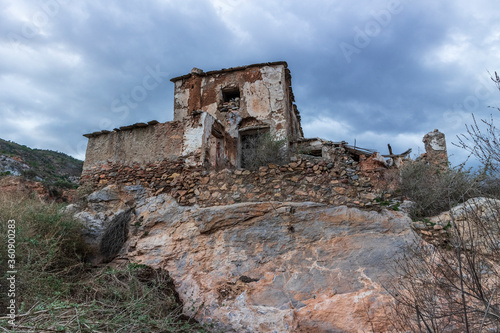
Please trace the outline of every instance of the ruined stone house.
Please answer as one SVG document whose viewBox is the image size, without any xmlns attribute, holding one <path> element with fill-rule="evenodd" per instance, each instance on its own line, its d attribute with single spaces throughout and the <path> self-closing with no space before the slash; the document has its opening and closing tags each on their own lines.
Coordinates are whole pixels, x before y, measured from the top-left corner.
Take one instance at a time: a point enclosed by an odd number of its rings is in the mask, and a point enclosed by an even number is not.
<svg viewBox="0 0 500 333">
<path fill-rule="evenodd" d="M 112 131 L 105 130 L 84 135 L 89 139 L 84 167 L 84 172 L 94 167 L 110 162 L 118 162 L 125 165 L 144 164 L 158 161 L 184 159 L 185 165 L 210 167 L 215 169 L 245 167 L 246 150 L 253 147 L 247 143 L 257 136 L 269 133 L 274 139 L 286 139 L 290 148 L 292 142 L 303 137 L 299 113 L 295 104 L 291 84 L 291 76 L 286 62 L 272 62 L 205 72 L 195 68 L 188 74 L 170 79 L 175 84 L 174 107 L 174 121 L 162 123 L 155 121 L 117 128 Z"/>
<path fill-rule="evenodd" d="M 369 311 L 376 314 L 386 301 L 379 284 L 367 285 L 358 281 L 376 281 L 383 273 L 381 261 L 396 255 L 409 236 L 409 220 L 398 212 L 381 210 L 379 199 L 390 200 L 391 182 L 399 182 L 399 165 L 409 152 L 385 155 L 339 142 L 303 138 L 299 115 L 293 99 L 290 73 L 285 62 L 276 62 L 205 72 L 195 68 L 189 74 L 174 78 L 175 90 L 174 121 L 162 123 L 154 121 L 86 134 L 89 140 L 81 182 L 103 188 L 87 196 L 88 209 L 79 216 L 90 226 L 89 232 L 98 252 L 106 262 L 117 256 L 169 272 L 184 303 L 186 314 L 201 320 L 216 320 L 232 330 L 241 331 L 243 326 L 256 331 L 290 331 L 290 327 L 304 328 L 339 327 L 338 331 L 354 331 L 350 324 Z M 252 149 L 248 142 L 265 133 L 286 141 L 291 160 L 284 165 L 268 164 L 254 170 L 244 169 L 247 150 Z M 430 164 L 444 165 L 446 154 L 444 135 L 435 130 L 424 138 L 427 152 L 422 158 Z M 118 234 L 127 234 L 117 246 L 109 246 L 110 238 Z M 299 279 L 288 284 L 290 263 Z M 373 329 L 373 316 L 369 316 L 364 327 Z M 330 308 L 317 311 L 327 299 Z M 194 313 L 185 307 L 210 310 Z M 370 295 L 366 302 L 357 302 L 365 294 Z M 325 274 L 341 277 L 325 280 Z M 367 212 L 347 207 L 368 208 Z M 291 305 L 289 294 L 298 301 Z M 194 300 L 205 307 L 193 306 Z M 318 260 L 309 260 L 312 252 Z M 317 261 L 325 268 L 317 269 Z M 333 310 L 342 315 L 331 316 Z M 312 281 L 319 285 L 310 287 Z"/>
<path fill-rule="evenodd" d="M 180 204 L 205 206 L 248 201 L 313 201 L 335 204 L 371 205 L 381 189 L 396 187 L 399 179 L 398 168 L 411 149 L 401 154 L 393 154 L 390 146 L 388 155 L 349 145 L 345 142 L 333 142 L 316 138 L 304 138 L 291 86 L 291 77 L 286 62 L 274 62 L 205 72 L 195 68 L 190 73 L 170 80 L 175 84 L 174 121 L 162 123 L 154 121 L 86 134 L 89 140 L 82 174 L 80 182 L 97 187 L 113 184 L 144 186 L 156 194 L 169 192 Z M 257 170 L 245 170 L 246 161 L 256 147 L 248 144 L 267 132 L 275 139 L 284 139 L 290 160 L 288 164 L 263 166 Z M 427 153 L 421 157 L 428 163 L 446 167 L 447 157 L 444 134 L 434 131 L 424 138 Z"/>
</svg>

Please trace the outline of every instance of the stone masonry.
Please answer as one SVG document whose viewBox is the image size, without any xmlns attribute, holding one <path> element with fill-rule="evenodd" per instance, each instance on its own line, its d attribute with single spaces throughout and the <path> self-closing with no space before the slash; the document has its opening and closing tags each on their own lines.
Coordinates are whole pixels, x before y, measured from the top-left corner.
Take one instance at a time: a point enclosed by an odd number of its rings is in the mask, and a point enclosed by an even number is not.
<svg viewBox="0 0 500 333">
<path fill-rule="evenodd" d="M 378 188 L 373 186 L 373 169 L 364 167 L 364 162 L 358 163 L 340 146 L 332 159 L 328 161 L 320 159 L 312 160 L 302 159 L 283 165 L 266 165 L 257 170 L 227 169 L 219 171 L 193 166 L 186 166 L 182 159 L 175 161 L 165 161 L 145 164 L 134 164 L 129 166 L 113 163 L 102 165 L 82 176 L 82 183 L 91 184 L 95 187 L 101 187 L 112 184 L 126 185 L 141 185 L 149 189 L 152 194 L 168 193 L 181 205 L 198 205 L 203 207 L 242 202 L 273 201 L 289 201 L 304 202 L 308 201 L 340 205 L 344 204 L 361 207 L 367 207 L 377 204 L 373 201 L 382 193 Z"/>
<path fill-rule="evenodd" d="M 436 128 L 433 132 L 429 132 L 424 136 L 423 141 L 425 148 L 426 153 L 421 156 L 423 160 L 430 164 L 435 166 L 442 170 L 448 169 L 448 158 L 446 144 L 445 135 Z"/>
<path fill-rule="evenodd" d="M 291 85 L 291 77 L 286 62 L 275 62 L 205 72 L 195 68 L 189 74 L 171 79 L 175 84 L 174 121 L 162 123 L 154 121 L 86 134 L 89 139 L 81 182 L 95 188 L 112 184 L 141 185 L 149 189 L 153 194 L 168 193 L 182 205 L 214 206 L 239 202 L 272 201 L 310 201 L 333 204 L 347 204 L 361 207 L 375 205 L 374 200 L 397 188 L 399 180 L 399 167 L 407 153 L 400 155 L 384 155 L 357 147 L 348 146 L 346 142 L 333 142 L 320 139 L 303 139 L 299 113 L 295 105 Z M 244 143 L 245 137 L 258 135 L 268 132 L 275 139 L 286 139 L 285 147 L 291 162 L 285 165 L 266 165 L 257 170 L 246 170 L 242 162 L 248 148 Z M 445 168 L 447 164 L 446 143 L 443 134 L 436 130 L 424 136 L 427 153 L 423 156 L 427 162 Z"/>
</svg>

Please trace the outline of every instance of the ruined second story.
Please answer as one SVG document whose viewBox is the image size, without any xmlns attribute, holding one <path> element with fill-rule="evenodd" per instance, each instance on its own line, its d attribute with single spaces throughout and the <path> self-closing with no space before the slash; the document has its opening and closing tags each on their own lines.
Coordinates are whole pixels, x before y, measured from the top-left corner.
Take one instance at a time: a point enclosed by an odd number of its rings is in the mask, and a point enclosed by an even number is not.
<svg viewBox="0 0 500 333">
<path fill-rule="evenodd" d="M 250 131 L 261 130 L 269 130 L 275 139 L 286 139 L 293 141 L 304 136 L 300 124 L 300 118 L 294 100 L 291 84 L 291 76 L 286 62 L 273 62 L 205 72 L 194 67 L 190 74 L 170 79 L 175 83 L 174 106 L 174 121 L 180 121 L 199 111 L 207 112 L 218 121 L 234 136 L 246 134 Z"/>
<path fill-rule="evenodd" d="M 258 137 L 269 134 L 271 138 L 286 141 L 285 147 L 287 151 L 296 140 L 303 137 L 298 110 L 295 104 L 291 84 L 291 76 L 286 62 L 272 62 L 206 72 L 195 68 L 190 73 L 170 80 L 175 83 L 174 100 L 174 121 L 163 123 L 154 121 L 116 128 L 112 131 L 107 130 L 86 134 L 89 139 L 84 168 L 84 173 L 110 162 L 126 165 L 151 163 L 166 160 L 176 160 L 183 159 L 188 166 L 201 166 L 215 169 L 244 167 L 255 148 L 254 143 Z"/>
</svg>

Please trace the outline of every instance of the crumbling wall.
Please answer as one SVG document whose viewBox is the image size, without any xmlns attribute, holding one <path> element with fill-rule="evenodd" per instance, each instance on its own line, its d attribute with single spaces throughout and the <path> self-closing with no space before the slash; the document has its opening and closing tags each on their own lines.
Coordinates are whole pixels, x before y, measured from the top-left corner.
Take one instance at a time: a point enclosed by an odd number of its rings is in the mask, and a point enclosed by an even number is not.
<svg viewBox="0 0 500 333">
<path fill-rule="evenodd" d="M 202 166 L 218 168 L 235 166 L 236 160 L 236 147 L 234 142 L 215 119 L 206 112 L 192 114 L 191 117 L 178 121 L 159 123 L 154 121 L 147 124 L 143 123 L 122 127 L 113 131 L 103 131 L 84 135 L 89 138 L 83 170 L 83 174 L 94 174 L 101 166 L 109 163 L 126 166 L 139 165 L 164 161 L 181 161 L 188 166 Z"/>
<path fill-rule="evenodd" d="M 353 160 L 351 155 L 346 153 L 343 148 L 338 148 L 331 154 L 334 158 L 330 161 L 320 160 L 297 160 L 281 166 L 271 164 L 254 171 L 238 169 L 208 170 L 202 167 L 190 167 L 185 165 L 182 160 L 174 161 L 165 161 L 140 165 L 125 166 L 115 163 L 108 163 L 92 174 L 87 174 L 82 177 L 82 182 L 98 187 L 103 187 L 110 184 L 129 185 L 141 185 L 150 189 L 152 195 L 163 193 L 169 193 L 182 205 L 218 206 L 237 202 L 282 201 L 304 202 L 309 201 L 339 205 L 344 204 L 361 207 L 368 207 L 378 204 L 374 201 L 378 196 L 386 194 L 373 187 L 369 175 L 363 172 L 359 163 Z"/>
<path fill-rule="evenodd" d="M 146 163 L 167 159 L 173 160 L 182 155 L 183 142 L 184 138 L 184 126 L 182 122 L 155 123 L 149 124 L 137 124 L 133 126 L 122 127 L 113 131 L 105 131 L 85 135 L 89 138 L 83 170 L 84 173 L 95 167 L 111 162 L 127 165 Z"/>
<path fill-rule="evenodd" d="M 440 169 L 445 170 L 448 168 L 448 157 L 447 152 L 445 135 L 436 128 L 433 132 L 429 132 L 424 136 L 423 141 L 425 148 L 426 153 L 420 157 L 430 165 L 434 165 Z"/>
<path fill-rule="evenodd" d="M 247 125 L 239 123 L 244 119 L 254 119 L 252 126 L 257 127 L 269 127 L 274 137 L 282 139 L 286 138 L 292 141 L 303 135 L 297 110 L 293 103 L 293 94 L 291 90 L 291 77 L 286 62 L 275 62 L 277 63 L 258 64 L 209 72 L 205 73 L 195 67 L 190 74 L 171 79 L 175 84 L 174 120 L 179 121 L 200 110 L 207 112 L 217 119 L 225 127 L 231 127 L 241 130 L 249 129 Z M 238 131 L 229 131 L 234 137 L 238 137 Z"/>
</svg>

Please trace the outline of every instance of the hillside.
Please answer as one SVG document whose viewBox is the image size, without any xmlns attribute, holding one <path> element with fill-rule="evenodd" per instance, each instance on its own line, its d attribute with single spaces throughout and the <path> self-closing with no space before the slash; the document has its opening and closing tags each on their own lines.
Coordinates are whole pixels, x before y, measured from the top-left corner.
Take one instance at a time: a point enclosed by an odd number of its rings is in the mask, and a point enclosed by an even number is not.
<svg viewBox="0 0 500 333">
<path fill-rule="evenodd" d="M 0 175 L 4 176 L 7 175 L 22 176 L 28 179 L 39 181 L 43 181 L 44 183 L 58 185 L 64 187 L 71 187 L 77 184 L 82 171 L 83 162 L 63 153 L 48 150 L 34 149 L 13 142 L 0 139 Z"/>
</svg>

